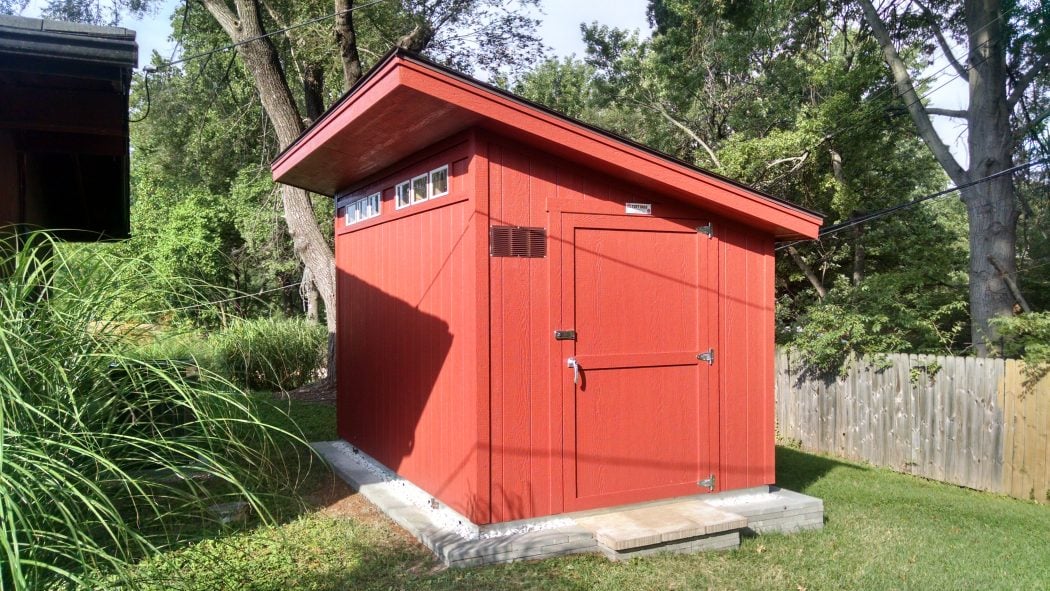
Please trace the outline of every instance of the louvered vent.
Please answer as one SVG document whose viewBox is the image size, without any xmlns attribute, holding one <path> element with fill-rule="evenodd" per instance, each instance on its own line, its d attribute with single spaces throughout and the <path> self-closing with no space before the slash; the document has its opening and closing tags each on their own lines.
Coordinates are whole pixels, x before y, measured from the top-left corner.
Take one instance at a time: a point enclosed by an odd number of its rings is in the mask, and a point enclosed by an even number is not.
<svg viewBox="0 0 1050 591">
<path fill-rule="evenodd" d="M 546 257 L 546 230 L 542 228 L 507 226 L 490 226 L 490 256 L 499 257 L 518 257 L 541 258 Z"/>
</svg>

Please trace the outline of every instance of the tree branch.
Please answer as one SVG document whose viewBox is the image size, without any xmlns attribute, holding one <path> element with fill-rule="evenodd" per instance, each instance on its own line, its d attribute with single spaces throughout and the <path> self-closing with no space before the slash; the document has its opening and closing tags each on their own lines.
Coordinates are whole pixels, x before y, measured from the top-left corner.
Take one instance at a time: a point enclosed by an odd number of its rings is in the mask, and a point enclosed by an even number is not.
<svg viewBox="0 0 1050 591">
<path fill-rule="evenodd" d="M 670 115 L 662 104 L 654 100 L 653 105 L 654 109 L 672 124 L 677 127 L 685 133 L 692 139 L 698 143 L 707 153 L 717 170 L 722 170 L 722 164 L 710 146 L 692 130 Z"/>
<path fill-rule="evenodd" d="M 213 16 L 224 31 L 235 42 L 240 40 L 240 22 L 237 16 L 228 6 L 223 0 L 199 0 L 203 7 Z"/>
<path fill-rule="evenodd" d="M 865 19 L 883 51 L 884 57 L 891 70 L 892 75 L 920 135 L 944 170 L 957 185 L 967 182 L 968 177 L 965 171 L 956 160 L 945 143 L 940 138 L 933 126 L 926 110 L 915 90 L 906 65 L 896 50 L 886 26 L 870 0 L 858 0 L 864 14 Z"/>
<path fill-rule="evenodd" d="M 926 109 L 927 114 L 966 119 L 968 116 L 968 111 L 959 109 L 947 109 L 927 106 Z"/>
<path fill-rule="evenodd" d="M 1029 305 L 1026 301 L 1013 278 L 1010 276 L 993 256 L 988 255 L 987 259 L 999 274 L 1007 285 L 1016 302 L 1025 313 L 1031 313 L 1032 311 Z"/>
<path fill-rule="evenodd" d="M 1029 69 L 1016 83 L 1007 100 L 1008 107 L 1012 109 L 1022 97 L 1030 84 L 1050 65 L 1050 55 L 1044 55 L 1034 63 Z"/>
<path fill-rule="evenodd" d="M 920 8 L 928 19 L 928 23 L 932 29 L 940 47 L 946 58 L 956 71 L 962 80 L 969 81 L 969 70 L 960 63 L 952 51 L 940 27 L 935 24 L 935 16 L 929 8 L 922 3 L 916 0 L 915 2 Z"/>
<path fill-rule="evenodd" d="M 807 278 L 817 292 L 819 299 L 823 300 L 827 296 L 827 291 L 820 279 L 809 265 L 801 256 L 794 246 L 788 246 L 787 249 L 792 259 Z"/>
<path fill-rule="evenodd" d="M 1029 117 L 1026 109 L 1024 112 L 1028 121 L 1014 132 L 1014 138 L 1015 142 L 1021 142 L 1028 133 L 1040 122 L 1050 116 L 1050 108 L 1047 108 L 1033 118 Z"/>
</svg>

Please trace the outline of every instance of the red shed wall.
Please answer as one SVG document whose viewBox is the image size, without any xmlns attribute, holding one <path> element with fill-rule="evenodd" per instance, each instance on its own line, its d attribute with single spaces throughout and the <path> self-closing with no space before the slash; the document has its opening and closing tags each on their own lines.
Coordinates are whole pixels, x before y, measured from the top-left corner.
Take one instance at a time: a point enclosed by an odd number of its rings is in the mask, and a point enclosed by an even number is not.
<svg viewBox="0 0 1050 591">
<path fill-rule="evenodd" d="M 719 491 L 774 483 L 773 344 L 773 236 L 729 223 L 668 198 L 609 180 L 598 171 L 567 163 L 493 134 L 482 134 L 478 149 L 487 159 L 491 224 L 551 227 L 551 204 L 562 210 L 623 214 L 626 201 L 652 202 L 654 216 L 713 219 L 720 261 L 718 279 L 720 328 L 716 348 L 718 377 L 719 462 L 716 471 Z M 493 522 L 554 514 L 564 510 L 562 395 L 558 380 L 571 379 L 557 346 L 553 346 L 552 331 L 566 327 L 557 326 L 557 285 L 552 286 L 551 258 L 494 258 L 489 259 L 491 277 L 491 509 Z"/>
<path fill-rule="evenodd" d="M 485 298 L 477 288 L 478 233 L 488 227 L 475 213 L 475 172 L 471 165 L 472 145 L 468 134 L 421 153 L 352 191 L 355 197 L 382 191 L 381 216 L 345 227 L 341 208 L 336 218 L 336 253 L 338 308 L 338 428 L 340 436 L 476 522 L 486 521 L 488 482 L 482 464 L 489 460 L 478 449 L 488 435 L 479 431 L 478 414 L 487 410 L 487 396 L 481 399 L 477 385 L 477 348 L 482 341 L 487 352 L 487 328 L 479 330 L 477 307 Z M 396 211 L 395 184 L 444 164 L 450 164 L 450 194 Z"/>
<path fill-rule="evenodd" d="M 774 242 L 772 237 L 735 224 L 723 223 L 718 228 L 720 267 L 720 333 L 717 363 L 720 374 L 721 476 L 719 490 L 746 488 L 775 482 L 774 458 L 775 442 L 774 326 L 775 316 Z"/>
</svg>

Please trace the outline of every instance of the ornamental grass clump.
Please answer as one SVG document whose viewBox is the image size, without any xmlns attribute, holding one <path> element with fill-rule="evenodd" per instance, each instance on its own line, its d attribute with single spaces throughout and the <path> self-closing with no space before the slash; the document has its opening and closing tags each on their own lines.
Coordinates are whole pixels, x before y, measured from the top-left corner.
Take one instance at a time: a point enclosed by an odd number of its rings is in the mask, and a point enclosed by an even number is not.
<svg viewBox="0 0 1050 591">
<path fill-rule="evenodd" d="M 219 362 L 226 374 L 240 385 L 255 390 L 290 391 L 316 380 L 319 369 L 324 366 L 328 333 L 324 325 L 298 318 L 261 318 L 248 320 L 236 320 L 214 337 Z"/>
<path fill-rule="evenodd" d="M 127 565 L 147 555 L 229 527 L 230 508 L 255 520 L 269 521 L 277 496 L 262 491 L 289 490 L 300 473 L 288 450 L 304 445 L 301 437 L 261 421 L 251 400 L 220 376 L 176 362 L 144 360 L 124 353 L 134 347 L 135 331 L 112 302 L 135 299 L 117 297 L 136 262 L 108 260 L 83 248 L 67 252 L 42 235 L 30 235 L 16 251 L 8 241 L 0 246 L 0 301 L 0 589 L 96 588 L 103 585 L 135 587 Z"/>
</svg>

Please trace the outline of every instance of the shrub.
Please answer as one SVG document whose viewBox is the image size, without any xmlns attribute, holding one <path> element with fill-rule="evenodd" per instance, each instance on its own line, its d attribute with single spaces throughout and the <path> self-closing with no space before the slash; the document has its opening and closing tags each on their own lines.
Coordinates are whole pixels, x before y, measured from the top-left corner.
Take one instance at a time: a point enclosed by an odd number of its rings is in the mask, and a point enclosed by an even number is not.
<svg viewBox="0 0 1050 591">
<path fill-rule="evenodd" d="M 188 378 L 178 363 L 151 363 L 123 354 L 130 348 L 128 323 L 112 321 L 112 298 L 126 285 L 120 280 L 136 262 L 123 260 L 119 270 L 84 249 L 74 249 L 76 260 L 43 235 L 30 235 L 18 251 L 0 241 L 0 589 L 98 588 L 99 579 L 128 576 L 127 564 L 207 530 L 226 527 L 215 505 L 232 502 L 243 503 L 266 522 L 276 497 L 260 492 L 278 490 L 293 478 L 281 452 L 304 444 L 302 438 L 260 420 L 252 400 L 210 371 Z"/>
<path fill-rule="evenodd" d="M 205 370 L 221 373 L 223 369 L 217 358 L 217 354 L 214 343 L 205 336 L 196 332 L 191 331 L 154 334 L 148 341 L 138 344 L 129 350 L 129 355 L 142 360 L 164 360 L 189 363 Z"/>
<path fill-rule="evenodd" d="M 238 320 L 215 336 L 217 355 L 220 363 L 231 378 L 243 386 L 254 389 L 288 391 L 299 387 L 314 380 L 325 359 L 327 338 L 327 327 L 301 319 L 267 318 L 251 320 Z"/>
<path fill-rule="evenodd" d="M 1032 388 L 1044 377 L 1050 373 L 1050 312 L 1035 312 L 1017 316 L 992 318 L 991 323 L 1001 334 L 1003 350 L 999 353 L 1008 357 L 1021 357 L 1025 362 L 1025 387 Z"/>
</svg>

